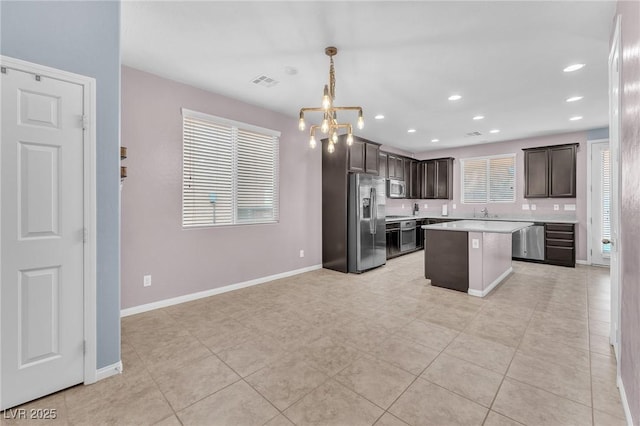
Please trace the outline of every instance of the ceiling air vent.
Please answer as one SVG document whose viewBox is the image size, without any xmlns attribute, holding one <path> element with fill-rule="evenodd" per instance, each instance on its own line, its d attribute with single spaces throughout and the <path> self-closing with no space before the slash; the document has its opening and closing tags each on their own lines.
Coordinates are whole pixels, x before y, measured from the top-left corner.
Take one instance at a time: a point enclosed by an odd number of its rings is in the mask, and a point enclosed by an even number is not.
<svg viewBox="0 0 640 426">
<path fill-rule="evenodd" d="M 252 79 L 252 81 L 254 84 L 266 87 L 272 87 L 278 84 L 280 82 L 278 81 L 265 75 L 259 75 Z"/>
<path fill-rule="evenodd" d="M 482 134 L 480 132 L 476 131 L 472 132 L 470 132 L 466 134 L 466 137 L 468 137 L 481 136 Z"/>
</svg>

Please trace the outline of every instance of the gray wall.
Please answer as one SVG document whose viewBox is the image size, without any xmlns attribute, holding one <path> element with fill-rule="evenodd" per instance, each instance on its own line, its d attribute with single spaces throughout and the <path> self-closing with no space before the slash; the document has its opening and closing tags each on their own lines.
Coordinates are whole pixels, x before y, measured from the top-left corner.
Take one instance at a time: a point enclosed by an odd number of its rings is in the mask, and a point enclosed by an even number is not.
<svg viewBox="0 0 640 426">
<path fill-rule="evenodd" d="M 122 308 L 128 308 L 321 264 L 321 154 L 319 149 L 310 150 L 305 133 L 298 130 L 295 118 L 127 67 L 122 67 L 122 145 L 127 147 L 128 176 L 122 188 Z M 275 224 L 212 227 L 182 229 L 182 120 L 181 107 L 251 124 L 281 132 L 279 162 L 280 222 Z M 152 274 L 152 286 L 143 288 L 143 277 Z M 299 257 L 299 250 L 305 250 L 305 257 Z"/>
<path fill-rule="evenodd" d="M 640 92 L 640 57 L 637 50 L 640 45 L 640 3 L 636 1 L 619 1 L 617 7 L 617 12 L 621 17 L 622 64 L 621 75 L 621 105 L 620 112 L 621 126 L 619 134 L 620 142 L 621 188 L 621 217 L 620 232 L 621 254 L 621 352 L 620 359 L 621 376 L 634 425 L 640 425 L 640 254 L 638 244 L 640 237 Z"/>
<path fill-rule="evenodd" d="M 120 362 L 120 324 L 119 313 L 120 305 L 119 266 L 120 234 L 119 211 L 119 125 L 120 83 L 120 1 L 91 2 L 4 1 L 0 2 L 1 27 L 0 54 L 95 78 L 97 82 L 97 310 L 97 368 Z"/>
</svg>

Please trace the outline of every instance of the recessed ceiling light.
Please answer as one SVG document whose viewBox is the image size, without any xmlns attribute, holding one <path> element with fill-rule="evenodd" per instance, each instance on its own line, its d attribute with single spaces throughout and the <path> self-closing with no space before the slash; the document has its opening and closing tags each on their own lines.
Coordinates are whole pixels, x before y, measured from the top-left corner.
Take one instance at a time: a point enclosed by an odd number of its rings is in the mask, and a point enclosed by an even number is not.
<svg viewBox="0 0 640 426">
<path fill-rule="evenodd" d="M 453 94 L 455 95 L 452 95 L 447 99 L 451 101 L 456 101 L 461 99 L 462 97 L 462 96 L 458 94 Z"/>
<path fill-rule="evenodd" d="M 584 64 L 572 64 L 563 69 L 564 72 L 571 72 L 576 71 L 584 67 L 586 65 Z"/>
<path fill-rule="evenodd" d="M 583 117 L 581 116 L 574 116 L 570 118 L 570 121 L 577 121 L 583 119 Z"/>
<path fill-rule="evenodd" d="M 374 119 L 379 120 L 383 119 L 386 117 L 382 114 L 379 114 L 375 116 Z"/>
<path fill-rule="evenodd" d="M 410 133 L 415 133 L 416 131 L 416 129 L 410 128 L 412 129 L 408 129 L 407 132 Z"/>
<path fill-rule="evenodd" d="M 566 102 L 573 102 L 578 101 L 584 98 L 582 97 L 584 96 L 574 96 L 566 99 Z"/>
<path fill-rule="evenodd" d="M 494 134 L 501 132 L 500 131 L 499 129 L 498 129 L 493 129 L 488 132 Z"/>
<path fill-rule="evenodd" d="M 476 115 L 478 116 L 474 116 L 473 119 L 474 120 L 481 120 L 485 118 L 483 115 Z"/>
<path fill-rule="evenodd" d="M 432 143 L 439 142 L 439 139 L 432 139 L 431 141 Z"/>
</svg>

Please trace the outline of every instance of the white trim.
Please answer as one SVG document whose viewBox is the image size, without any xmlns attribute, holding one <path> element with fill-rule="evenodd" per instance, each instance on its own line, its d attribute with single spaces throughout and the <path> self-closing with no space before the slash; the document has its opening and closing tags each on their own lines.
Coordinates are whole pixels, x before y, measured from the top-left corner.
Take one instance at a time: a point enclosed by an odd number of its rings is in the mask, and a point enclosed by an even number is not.
<svg viewBox="0 0 640 426">
<path fill-rule="evenodd" d="M 592 265 L 591 261 L 589 260 L 576 260 L 575 262 L 576 264 L 592 266 L 600 266 L 605 267 L 608 265 Z"/>
<path fill-rule="evenodd" d="M 96 241 L 97 237 L 96 178 L 96 80 L 93 78 L 6 56 L 0 54 L 0 63 L 6 68 L 44 75 L 48 77 L 77 84 L 83 86 L 84 115 L 88 118 L 84 134 L 84 157 L 83 161 L 84 173 L 83 182 L 84 214 L 83 218 L 87 237 L 84 248 L 84 260 L 83 264 L 84 272 L 84 337 L 85 343 L 84 366 L 84 383 L 88 384 L 96 382 L 97 346 L 96 294 L 97 276 L 96 270 L 97 256 Z"/>
<path fill-rule="evenodd" d="M 278 279 L 284 278 L 320 269 L 322 269 L 322 265 L 318 264 L 312 266 L 263 277 L 212 289 L 176 297 L 146 304 L 124 309 L 121 310 L 121 317 L 124 317 L 153 310 L 162 308 L 203 298 L 239 289 L 261 284 Z"/>
<path fill-rule="evenodd" d="M 123 373 L 123 367 L 122 360 L 116 363 L 96 370 L 95 374 L 98 382 L 99 381 L 115 375 Z"/>
<path fill-rule="evenodd" d="M 634 424 L 631 411 L 629 405 L 623 381 L 619 375 L 617 378 L 617 385 L 619 389 L 621 400 L 625 414 L 626 420 L 628 426 L 633 426 Z"/>
<path fill-rule="evenodd" d="M 473 296 L 480 297 L 484 297 L 487 295 L 499 284 L 509 275 L 513 272 L 513 267 L 510 267 L 504 272 L 483 290 L 482 291 L 474 289 L 469 289 L 468 294 Z"/>
</svg>

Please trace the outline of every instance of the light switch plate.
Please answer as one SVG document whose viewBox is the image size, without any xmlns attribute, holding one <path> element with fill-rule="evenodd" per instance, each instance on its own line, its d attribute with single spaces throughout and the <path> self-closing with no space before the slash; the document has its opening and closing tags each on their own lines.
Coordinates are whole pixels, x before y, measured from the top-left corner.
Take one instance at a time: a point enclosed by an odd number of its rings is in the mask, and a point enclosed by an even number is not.
<svg viewBox="0 0 640 426">
<path fill-rule="evenodd" d="M 559 209 L 559 204 L 554 204 L 553 207 L 554 211 L 558 211 Z"/>
<path fill-rule="evenodd" d="M 529 204 L 522 204 L 522 210 L 529 210 L 529 206 L 530 208 Z"/>
<path fill-rule="evenodd" d="M 424 205 L 424 209 L 427 209 L 428 208 L 428 204 L 425 203 Z"/>
<path fill-rule="evenodd" d="M 535 204 L 531 204 L 530 207 L 530 209 L 534 211 L 536 210 L 536 206 Z"/>
<path fill-rule="evenodd" d="M 457 207 L 456 203 L 455 205 L 454 203 L 452 206 L 453 209 L 456 209 Z"/>
<path fill-rule="evenodd" d="M 476 249 L 479 248 L 479 239 L 472 239 L 472 248 Z"/>
<path fill-rule="evenodd" d="M 565 204 L 564 206 L 564 210 L 567 211 L 575 211 L 576 209 L 576 205 L 574 204 Z"/>
<path fill-rule="evenodd" d="M 146 287 L 151 286 L 152 280 L 152 279 L 151 275 L 144 275 L 143 280 L 143 286 Z"/>
</svg>

